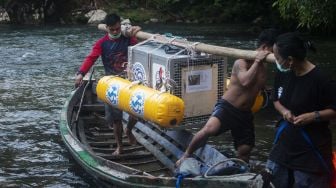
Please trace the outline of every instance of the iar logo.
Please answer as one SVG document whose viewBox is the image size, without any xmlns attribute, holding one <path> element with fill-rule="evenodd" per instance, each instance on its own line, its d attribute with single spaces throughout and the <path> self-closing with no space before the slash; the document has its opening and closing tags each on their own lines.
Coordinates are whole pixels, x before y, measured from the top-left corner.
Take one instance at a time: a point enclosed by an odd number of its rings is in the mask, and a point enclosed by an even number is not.
<svg viewBox="0 0 336 188">
<path fill-rule="evenodd" d="M 134 81 L 146 81 L 147 77 L 146 79 L 146 74 L 144 66 L 139 62 L 135 62 L 137 63 L 134 63 L 132 67 L 133 77 Z"/>
<path fill-rule="evenodd" d="M 284 88 L 280 87 L 278 89 L 278 98 L 279 100 L 282 94 L 283 90 L 283 89 Z"/>
<path fill-rule="evenodd" d="M 142 91 L 138 92 L 137 92 L 131 97 L 130 106 L 133 111 L 134 112 L 138 114 L 143 116 L 144 114 L 144 103 L 145 97 L 144 92 L 140 92 Z"/>
<path fill-rule="evenodd" d="M 106 97 L 112 105 L 118 105 L 119 93 L 119 87 L 121 87 L 117 84 L 112 84 L 108 89 L 106 95 Z"/>
</svg>

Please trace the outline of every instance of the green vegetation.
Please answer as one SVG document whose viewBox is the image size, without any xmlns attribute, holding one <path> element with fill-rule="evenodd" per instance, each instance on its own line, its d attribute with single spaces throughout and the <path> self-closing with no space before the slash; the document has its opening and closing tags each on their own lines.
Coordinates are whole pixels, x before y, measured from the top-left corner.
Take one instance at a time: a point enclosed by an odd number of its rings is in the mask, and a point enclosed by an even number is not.
<svg viewBox="0 0 336 188">
<path fill-rule="evenodd" d="M 287 27 L 286 29 L 300 28 L 304 30 L 313 31 L 336 31 L 336 26 L 332 23 L 336 23 L 336 16 L 334 13 L 336 10 L 336 0 L 140 0 L 126 1 L 118 0 L 113 2 L 114 7 L 122 7 L 117 9 L 120 14 L 130 18 L 135 21 L 142 22 L 147 20 L 152 17 L 159 18 L 160 21 L 166 22 L 179 20 L 200 23 L 257 23 L 264 26 L 270 25 L 275 26 L 281 25 Z M 107 8 L 106 10 L 112 10 Z"/>
<path fill-rule="evenodd" d="M 19 10 L 23 10 L 30 5 L 41 6 L 45 12 L 45 23 L 56 22 L 61 19 L 66 23 L 77 22 L 86 22 L 85 18 L 73 18 L 75 12 L 96 9 L 102 9 L 109 13 L 116 12 L 125 18 L 129 18 L 134 22 L 146 22 L 152 18 L 156 18 L 161 22 L 184 22 L 208 24 L 215 23 L 253 23 L 260 27 L 271 26 L 277 26 L 288 27 L 286 29 L 300 28 L 309 31 L 322 31 L 330 33 L 336 30 L 336 14 L 336 0 L 116 0 L 112 1 L 108 0 L 14 0 L 0 0 L 0 6 L 5 8 L 10 12 L 10 16 L 23 17 L 16 11 L 7 9 L 22 6 Z"/>
<path fill-rule="evenodd" d="M 278 0 L 274 2 L 273 6 L 277 8 L 280 13 L 281 17 L 287 20 L 294 21 L 298 23 L 298 27 L 305 27 L 309 29 L 323 29 L 330 30 L 335 29 L 336 17 L 335 11 L 336 11 L 336 0 L 303 0 L 299 1 L 287 0 Z"/>
<path fill-rule="evenodd" d="M 145 21 L 152 17 L 159 18 L 162 22 L 179 20 L 184 21 L 196 21 L 202 23 L 224 23 L 228 22 L 232 23 L 251 22 L 255 19 L 261 17 L 270 17 L 273 0 L 267 0 L 263 1 L 259 0 L 150 0 L 135 0 L 130 2 L 118 0 L 120 1 L 114 1 L 103 8 L 109 12 L 117 11 L 119 14 L 128 16 L 133 20 Z"/>
</svg>

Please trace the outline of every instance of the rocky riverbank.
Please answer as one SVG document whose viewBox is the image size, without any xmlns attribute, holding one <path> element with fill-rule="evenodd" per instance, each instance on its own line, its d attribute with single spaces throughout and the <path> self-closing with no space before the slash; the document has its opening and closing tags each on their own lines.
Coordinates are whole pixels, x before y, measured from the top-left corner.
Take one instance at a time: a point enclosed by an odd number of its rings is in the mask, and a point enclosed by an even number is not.
<svg viewBox="0 0 336 188">
<path fill-rule="evenodd" d="M 47 0 L 43 3 L 34 0 L 28 1 L 12 0 L 7 3 L 5 8 L 0 7 L 0 23 L 20 24 L 34 25 L 45 24 L 95 24 L 100 22 L 104 18 L 107 13 L 115 12 L 124 17 L 130 18 L 131 20 L 139 23 L 174 22 L 185 22 L 189 23 L 193 22 L 197 24 L 197 20 L 189 21 L 191 20 L 183 20 L 173 16 L 173 15 L 162 14 L 162 12 L 154 10 L 142 8 L 142 7 L 132 8 L 119 3 L 117 8 L 112 4 L 106 4 L 98 6 L 90 3 L 85 0 L 81 3 L 75 0 L 71 0 L 68 2 L 63 2 L 63 5 L 59 2 L 55 0 Z"/>
<path fill-rule="evenodd" d="M 171 3 L 162 3 L 165 1 L 146 1 L 142 0 L 132 1 L 126 1 L 86 0 L 2 0 L 6 3 L 0 3 L 0 23 L 23 24 L 69 24 L 88 24 L 96 23 L 107 13 L 114 12 L 125 18 L 129 18 L 132 22 L 137 23 L 203 23 L 207 24 L 220 23 L 243 23 L 241 22 L 250 23 L 254 21 L 262 22 L 266 16 L 258 15 L 254 16 L 251 20 L 245 21 L 237 16 L 232 15 L 222 15 L 227 10 L 223 9 L 216 13 L 210 6 L 200 5 L 194 3 L 192 7 L 186 5 L 187 2 L 181 1 L 175 4 Z M 222 14 L 221 17 L 217 14 Z M 230 18 L 234 16 L 234 19 Z"/>
</svg>

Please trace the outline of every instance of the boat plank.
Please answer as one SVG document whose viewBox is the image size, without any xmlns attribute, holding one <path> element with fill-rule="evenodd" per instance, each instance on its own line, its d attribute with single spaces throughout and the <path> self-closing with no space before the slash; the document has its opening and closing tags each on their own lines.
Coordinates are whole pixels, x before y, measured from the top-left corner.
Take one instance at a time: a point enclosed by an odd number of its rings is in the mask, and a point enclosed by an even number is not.
<svg viewBox="0 0 336 188">
<path fill-rule="evenodd" d="M 86 104 L 81 106 L 81 111 L 84 112 L 104 112 L 104 104 Z M 75 110 L 79 108 L 79 105 L 75 105 L 74 108 Z"/>
<path fill-rule="evenodd" d="M 141 151 L 145 149 L 144 146 L 138 145 L 134 146 L 132 145 L 128 147 L 124 147 L 123 150 L 124 153 L 128 153 L 137 151 Z M 111 153 L 115 150 L 114 149 L 110 148 L 92 147 L 91 147 L 92 150 L 99 153 Z"/>
<path fill-rule="evenodd" d="M 121 164 L 128 166 L 135 166 L 142 165 L 146 164 L 144 165 L 151 163 L 160 163 L 160 161 L 156 159 L 150 159 L 152 160 L 143 161 L 129 162 L 121 162 Z"/>
<path fill-rule="evenodd" d="M 133 159 L 144 158 L 152 156 L 152 154 L 148 152 L 142 151 L 138 151 L 140 152 L 135 152 L 128 154 L 112 155 L 112 152 L 111 154 L 99 153 L 96 152 L 96 156 L 97 155 L 106 159 L 112 160 L 116 160 Z"/>
<path fill-rule="evenodd" d="M 137 128 L 143 132 L 146 135 L 156 141 L 159 145 L 164 146 L 166 147 L 163 147 L 167 150 L 177 158 L 179 158 L 183 155 L 184 151 L 183 151 L 170 142 L 164 137 L 159 134 L 158 134 L 152 129 L 148 127 L 143 124 L 136 124 Z"/>
</svg>

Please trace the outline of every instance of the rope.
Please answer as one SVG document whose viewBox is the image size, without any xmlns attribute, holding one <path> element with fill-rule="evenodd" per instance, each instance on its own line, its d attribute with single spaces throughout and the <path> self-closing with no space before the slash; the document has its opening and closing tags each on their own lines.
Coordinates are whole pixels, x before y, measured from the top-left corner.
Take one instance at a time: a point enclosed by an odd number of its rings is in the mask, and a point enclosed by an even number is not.
<svg viewBox="0 0 336 188">
<path fill-rule="evenodd" d="M 325 169 L 329 175 L 332 175 L 332 173 L 330 169 L 326 163 L 318 149 L 311 140 L 307 132 L 302 128 L 300 128 L 300 131 L 304 139 L 311 148 L 320 162 L 320 163 Z M 274 140 L 273 144 L 276 144 L 279 139 L 280 136 L 284 129 L 288 126 L 289 126 L 289 122 L 285 120 L 282 120 L 280 127 L 279 127 Z"/>
<path fill-rule="evenodd" d="M 156 37 L 161 35 L 153 35 L 148 39 L 131 47 L 128 53 L 128 63 L 130 66 L 128 67 L 128 71 L 131 76 L 133 72 L 131 69 L 132 63 L 131 63 L 133 51 L 135 47 L 136 47 L 151 41 L 158 41 L 161 45 L 147 52 L 147 56 L 148 60 L 147 60 L 148 65 L 151 65 L 152 63 L 152 56 L 153 52 L 159 49 L 163 46 L 168 44 L 172 44 L 178 37 L 175 37 L 166 35 L 165 37 L 167 42 L 163 42 L 159 40 L 156 40 Z M 167 79 L 170 78 L 170 69 L 171 59 L 175 57 L 185 51 L 185 49 L 182 49 L 173 55 L 167 58 L 167 60 L 165 68 L 165 77 L 162 81 L 162 84 L 165 84 L 165 91 L 167 91 Z M 150 78 L 147 78 L 146 76 L 146 80 L 143 80 L 144 84 L 148 86 L 150 81 Z M 192 54 L 189 52 L 193 52 L 192 47 L 190 47 L 188 51 L 188 54 Z M 175 83 L 175 81 L 170 79 L 168 80 L 172 82 L 173 83 Z M 188 59 L 188 71 L 189 69 L 189 57 Z M 199 43 L 197 42 L 192 45 L 194 46 Z M 148 70 L 154 74 L 152 70 Z M 159 87 L 162 88 L 162 85 Z M 154 87 L 153 83 L 152 84 Z"/>
<path fill-rule="evenodd" d="M 168 42 L 166 43 L 172 44 L 173 41 L 177 39 L 176 37 L 171 38 L 173 39 L 168 40 Z"/>
<path fill-rule="evenodd" d="M 90 75 L 89 79 L 84 88 L 83 91 L 79 105 L 79 108 L 77 112 L 76 117 L 73 123 L 77 123 L 81 109 L 82 105 L 86 90 L 90 83 L 91 82 L 94 70 L 94 68 L 93 68 L 90 73 Z"/>
<path fill-rule="evenodd" d="M 196 45 L 201 43 L 199 42 L 194 42 L 194 43 L 190 45 L 193 49 L 194 51 L 196 49 Z"/>
<path fill-rule="evenodd" d="M 131 72 L 131 67 L 130 67 L 132 64 L 131 60 L 132 60 L 133 49 L 138 46 L 142 45 L 151 41 L 156 41 L 155 38 L 158 35 L 152 35 L 150 38 L 141 42 L 136 44 L 136 45 L 130 47 L 130 48 L 128 52 L 128 63 L 129 67 L 128 69 L 130 74 L 133 74 L 132 70 Z M 151 54 L 156 50 L 162 47 L 165 44 L 162 44 L 160 45 L 156 48 L 155 48 L 148 52 L 147 56 L 148 60 L 148 65 L 150 65 L 151 61 Z M 148 86 L 149 84 L 148 79 L 146 76 L 146 80 L 142 80 L 143 84 Z M 151 71 L 150 69 L 149 72 Z"/>
<path fill-rule="evenodd" d="M 200 43 L 201 42 L 194 42 L 194 43 L 190 45 L 190 47 L 192 54 L 193 58 L 196 54 L 196 45 Z"/>
<path fill-rule="evenodd" d="M 311 140 L 307 132 L 302 128 L 300 128 L 300 131 L 302 135 L 306 141 L 310 146 L 317 157 L 320 161 L 320 162 L 330 176 L 332 176 L 332 172 L 326 163 L 326 162 L 319 151 L 315 146 Z"/>
<path fill-rule="evenodd" d="M 200 43 L 201 42 L 195 42 L 186 46 L 186 51 L 187 49 L 188 55 L 191 55 L 189 56 L 194 57 L 196 56 L 196 52 L 195 48 L 196 50 L 196 45 Z M 188 69 L 186 70 L 192 74 L 193 71 L 193 67 L 190 71 L 189 67 L 190 69 L 190 58 L 188 58 L 187 65 Z"/>
<path fill-rule="evenodd" d="M 186 50 L 183 49 L 173 55 L 167 58 L 166 69 L 165 78 L 165 80 L 166 78 L 165 83 L 168 77 L 170 81 L 171 80 L 175 83 L 176 83 L 175 80 L 171 79 L 170 78 L 170 73 L 169 69 L 170 71 L 169 67 L 170 69 L 171 60 L 178 55 L 179 55 Z M 165 88 L 166 90 L 167 92 L 167 88 Z M 189 57 L 188 60 L 189 62 Z"/>
<path fill-rule="evenodd" d="M 285 120 L 279 120 L 283 122 L 280 123 L 280 126 L 277 131 L 275 137 L 273 144 L 276 144 L 279 139 L 280 136 L 284 130 L 287 126 L 287 124 Z"/>
<path fill-rule="evenodd" d="M 185 176 L 183 174 L 179 174 L 177 178 L 176 184 L 176 188 L 180 188 L 180 187 Z"/>
</svg>

